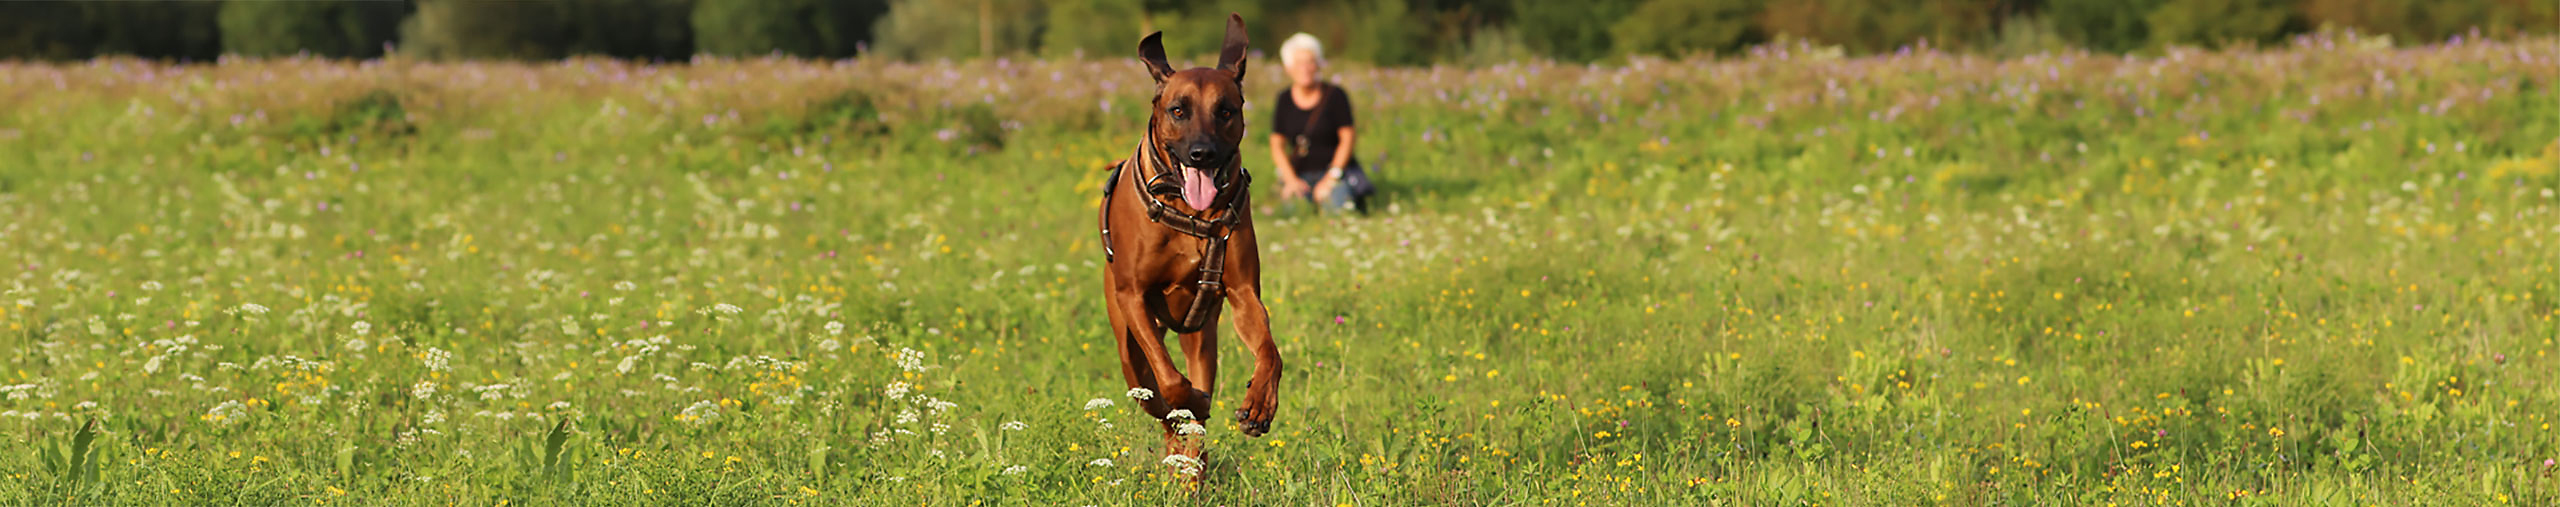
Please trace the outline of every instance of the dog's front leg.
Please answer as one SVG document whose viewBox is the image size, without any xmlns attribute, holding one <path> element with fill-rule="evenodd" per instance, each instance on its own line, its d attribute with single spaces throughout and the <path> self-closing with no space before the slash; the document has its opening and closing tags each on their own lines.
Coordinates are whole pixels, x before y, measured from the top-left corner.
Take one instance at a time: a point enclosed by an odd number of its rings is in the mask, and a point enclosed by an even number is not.
<svg viewBox="0 0 2560 507">
<path fill-rule="evenodd" d="M 1271 335 L 1267 311 L 1259 295 L 1258 282 L 1233 286 L 1228 292 L 1228 299 L 1236 314 L 1235 324 L 1243 341 L 1255 359 L 1254 371 L 1248 383 L 1242 407 L 1234 413 L 1241 429 L 1246 435 L 1258 437 L 1269 431 L 1278 406 L 1278 384 L 1280 380 L 1282 363 L 1276 342 Z"/>
</svg>

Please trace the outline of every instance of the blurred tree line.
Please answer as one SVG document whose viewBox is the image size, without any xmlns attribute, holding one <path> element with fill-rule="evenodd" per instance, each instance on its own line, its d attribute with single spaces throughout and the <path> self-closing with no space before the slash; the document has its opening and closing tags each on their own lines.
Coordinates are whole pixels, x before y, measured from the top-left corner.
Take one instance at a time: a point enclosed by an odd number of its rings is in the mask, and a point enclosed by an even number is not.
<svg viewBox="0 0 2560 507">
<path fill-rule="evenodd" d="M 1255 40 L 1268 46 L 1299 30 L 1319 36 L 1333 57 L 1390 65 L 1494 62 L 1533 57 L 1590 62 L 1636 55 L 1722 54 L 1769 41 L 1806 41 L 1869 54 L 1918 45 L 1961 50 L 2029 52 L 2070 46 L 2112 52 L 2146 51 L 2174 45 L 2219 46 L 2275 43 L 2288 35 L 2324 29 L 2352 29 L 2417 44 L 2472 34 L 2500 37 L 2560 30 L 2560 0 L 1193 0 L 490 0 L 0 1 L 0 59 L 62 60 L 114 54 L 187 61 L 209 60 L 224 55 L 371 58 L 388 54 L 437 59 L 543 59 L 588 54 L 642 60 L 682 60 L 697 54 L 726 56 L 787 55 L 828 59 L 870 55 L 904 59 L 972 58 L 989 56 L 1116 57 L 1130 53 L 1139 35 L 1165 27 L 1186 27 L 1165 40 L 1169 54 L 1196 55 L 1214 52 L 1225 12 L 1243 13 Z"/>
</svg>

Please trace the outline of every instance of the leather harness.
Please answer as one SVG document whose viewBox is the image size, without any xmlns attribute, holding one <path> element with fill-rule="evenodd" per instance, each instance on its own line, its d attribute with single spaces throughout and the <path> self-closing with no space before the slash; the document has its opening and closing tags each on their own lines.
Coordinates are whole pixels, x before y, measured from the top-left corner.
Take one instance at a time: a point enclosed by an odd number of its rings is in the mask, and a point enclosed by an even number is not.
<svg viewBox="0 0 2560 507">
<path fill-rule="evenodd" d="M 1218 186 L 1218 196 L 1202 211 L 1225 211 L 1216 220 L 1207 220 L 1192 214 L 1182 213 L 1163 201 L 1159 195 L 1180 194 L 1180 176 L 1174 174 L 1154 139 L 1154 119 L 1150 117 L 1150 124 L 1138 148 L 1139 154 L 1114 167 L 1113 182 L 1104 186 L 1103 206 L 1107 215 L 1113 194 L 1123 173 L 1135 162 L 1141 174 L 1152 172 L 1141 182 L 1132 174 L 1133 183 L 1140 191 L 1149 221 L 1184 234 L 1204 239 L 1195 297 L 1187 316 L 1177 324 L 1160 306 L 1149 305 L 1147 310 L 1158 323 L 1176 333 L 1196 332 L 1210 325 L 1221 304 L 1217 299 L 1225 293 L 1222 279 L 1224 251 L 1233 227 L 1244 213 L 1234 208 L 1249 188 L 1250 174 L 1240 163 L 1241 155 L 1232 158 L 1228 165 L 1233 167 L 1236 176 Z M 1109 223 L 1106 218 L 1101 231 L 1103 249 L 1106 255 L 1106 263 L 1113 262 L 1115 256 L 1111 246 Z"/>
</svg>

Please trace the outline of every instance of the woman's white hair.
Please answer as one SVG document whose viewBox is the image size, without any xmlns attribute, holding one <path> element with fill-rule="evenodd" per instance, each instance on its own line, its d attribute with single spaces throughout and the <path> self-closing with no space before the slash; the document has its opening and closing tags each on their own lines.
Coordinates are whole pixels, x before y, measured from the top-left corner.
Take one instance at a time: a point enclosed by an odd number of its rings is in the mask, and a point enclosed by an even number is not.
<svg viewBox="0 0 2560 507">
<path fill-rule="evenodd" d="M 1281 47 L 1280 52 L 1284 65 L 1294 65 L 1302 58 L 1312 58 L 1312 62 L 1320 66 L 1324 63 L 1322 43 L 1316 38 L 1308 33 L 1299 32 L 1286 39 Z M 1302 50 L 1305 56 L 1301 56 Z"/>
</svg>

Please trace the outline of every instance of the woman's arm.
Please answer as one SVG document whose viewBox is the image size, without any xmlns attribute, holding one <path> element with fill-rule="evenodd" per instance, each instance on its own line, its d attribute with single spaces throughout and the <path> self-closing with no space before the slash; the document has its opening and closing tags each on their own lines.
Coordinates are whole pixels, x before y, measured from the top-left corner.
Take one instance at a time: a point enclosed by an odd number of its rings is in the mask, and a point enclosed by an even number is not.
<svg viewBox="0 0 2560 507">
<path fill-rule="evenodd" d="M 1275 133 L 1270 136 L 1271 154 L 1276 173 L 1281 180 L 1281 192 L 1283 197 L 1293 197 L 1302 189 L 1307 187 L 1308 183 L 1299 179 L 1288 156 L 1288 150 L 1284 147 L 1288 142 L 1286 136 Z"/>
<path fill-rule="evenodd" d="M 1355 126 L 1345 126 L 1338 129 L 1339 143 L 1331 161 L 1327 175 L 1327 179 L 1337 179 L 1341 176 L 1340 171 L 1348 164 L 1356 144 Z"/>
</svg>

